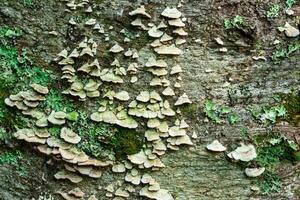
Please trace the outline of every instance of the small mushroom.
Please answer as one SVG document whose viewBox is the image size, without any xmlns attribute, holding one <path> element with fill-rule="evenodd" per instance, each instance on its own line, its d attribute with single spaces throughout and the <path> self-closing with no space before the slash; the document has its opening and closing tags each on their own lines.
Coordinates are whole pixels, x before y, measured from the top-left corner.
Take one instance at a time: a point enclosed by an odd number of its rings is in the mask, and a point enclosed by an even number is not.
<svg viewBox="0 0 300 200">
<path fill-rule="evenodd" d="M 178 55 L 182 54 L 182 50 L 181 50 L 174 45 L 166 46 L 168 45 L 165 45 L 158 47 L 154 49 L 155 52 L 161 55 Z"/>
<path fill-rule="evenodd" d="M 284 27 L 286 36 L 289 37 L 295 37 L 299 36 L 300 33 L 298 28 L 296 28 L 292 26 L 287 22 L 286 23 Z"/>
<path fill-rule="evenodd" d="M 164 33 L 161 31 L 155 26 L 153 26 L 148 32 L 148 34 L 150 37 L 157 38 L 161 37 Z"/>
<path fill-rule="evenodd" d="M 185 27 L 185 25 L 180 18 L 176 18 L 178 19 L 173 19 L 168 21 L 169 23 L 169 25 L 176 27 Z"/>
<path fill-rule="evenodd" d="M 183 28 L 178 28 L 176 29 L 172 32 L 180 36 L 186 36 L 189 34 L 185 31 L 184 30 Z"/>
<path fill-rule="evenodd" d="M 129 15 L 131 16 L 140 15 L 145 16 L 149 18 L 151 18 L 151 17 L 146 11 L 145 7 L 143 6 L 142 6 L 138 8 L 137 9 L 130 12 Z"/>
<path fill-rule="evenodd" d="M 109 51 L 109 52 L 118 53 L 124 51 L 124 48 L 119 45 L 120 44 L 115 44 Z"/>
<path fill-rule="evenodd" d="M 129 93 L 126 91 L 121 91 L 117 93 L 116 93 L 114 97 L 115 98 L 121 101 L 128 101 L 130 98 Z"/>
<path fill-rule="evenodd" d="M 74 132 L 70 129 L 65 127 L 64 126 L 61 130 L 60 135 L 61 138 L 65 140 L 63 141 L 65 141 L 72 144 L 78 144 L 81 140 L 80 136 L 79 136 Z"/>
<path fill-rule="evenodd" d="M 265 170 L 265 168 L 263 167 L 261 168 L 246 168 L 245 170 L 245 174 L 249 177 L 257 177 L 263 174 Z"/>
<path fill-rule="evenodd" d="M 64 171 L 60 171 L 58 172 L 53 176 L 57 179 L 67 179 L 71 181 L 73 183 L 78 183 L 82 181 L 82 178 L 76 174 L 71 172 L 69 172 L 62 170 Z"/>
<path fill-rule="evenodd" d="M 165 8 L 163 12 L 161 14 L 162 16 L 173 19 L 176 19 L 181 17 L 182 13 L 175 8 L 172 8 L 168 7 L 166 8 Z"/>
<path fill-rule="evenodd" d="M 144 102 L 148 102 L 150 99 L 150 93 L 147 91 L 141 91 L 140 94 L 135 98 L 139 101 Z"/>
<path fill-rule="evenodd" d="M 246 162 L 248 162 L 256 158 L 257 156 L 255 148 L 252 144 L 247 145 L 243 144 L 241 144 L 241 146 L 236 149 L 228 154 L 227 154 L 229 158 L 231 158 L 238 161 L 240 160 Z"/>
<path fill-rule="evenodd" d="M 167 63 L 163 60 L 156 60 L 152 57 L 150 57 L 146 63 L 146 65 L 145 63 L 146 67 L 158 67 L 163 68 L 167 67 Z"/>
<path fill-rule="evenodd" d="M 226 151 L 226 147 L 221 144 L 218 140 L 215 140 L 210 144 L 205 147 L 210 151 L 217 152 L 221 152 Z"/>
<path fill-rule="evenodd" d="M 112 171 L 118 173 L 122 173 L 126 171 L 125 165 L 122 163 L 118 163 L 120 164 L 116 164 L 112 166 Z"/>
<path fill-rule="evenodd" d="M 177 101 L 176 101 L 174 105 L 177 106 L 185 104 L 191 104 L 192 103 L 190 99 L 188 97 L 186 93 L 183 94 L 183 95 L 179 97 Z"/>
</svg>

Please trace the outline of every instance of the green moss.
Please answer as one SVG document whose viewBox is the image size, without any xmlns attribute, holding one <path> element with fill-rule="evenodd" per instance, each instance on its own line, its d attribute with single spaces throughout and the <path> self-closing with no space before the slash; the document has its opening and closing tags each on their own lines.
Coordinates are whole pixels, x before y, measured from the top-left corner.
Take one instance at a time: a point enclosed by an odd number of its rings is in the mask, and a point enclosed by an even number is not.
<svg viewBox="0 0 300 200">
<path fill-rule="evenodd" d="M 300 122 L 300 91 L 294 91 L 288 94 L 282 94 L 281 97 L 283 99 L 284 105 L 287 111 L 287 115 L 286 119 L 288 122 L 293 124 L 297 126 Z"/>
<path fill-rule="evenodd" d="M 238 116 L 234 113 L 232 113 L 231 109 L 228 107 L 223 105 L 221 106 L 217 105 L 213 100 L 207 100 L 205 101 L 204 112 L 209 119 L 218 124 L 219 124 L 227 118 L 227 121 L 231 124 L 235 124 L 238 120 Z"/>
<path fill-rule="evenodd" d="M 279 16 L 280 12 L 280 5 L 278 4 L 273 4 L 267 12 L 266 14 L 268 18 L 275 18 Z"/>
<path fill-rule="evenodd" d="M 9 165 L 15 167 L 17 172 L 21 175 L 23 176 L 27 174 L 27 172 L 24 166 L 20 163 L 22 158 L 23 158 L 23 153 L 17 150 L 6 150 L 2 152 L 0 152 L 0 166 L 3 165 Z"/>
<path fill-rule="evenodd" d="M 48 108 L 52 109 L 56 111 L 63 111 L 65 108 L 67 112 L 71 112 L 75 110 L 74 109 L 75 105 L 72 102 L 65 99 L 58 90 L 54 89 L 50 89 L 49 93 L 46 98 L 46 101 L 42 102 L 41 107 L 44 108 Z"/>
<path fill-rule="evenodd" d="M 149 34 L 143 33 L 141 33 L 140 36 L 134 39 L 133 48 L 138 49 L 140 49 L 144 47 L 151 41 L 148 35 Z"/>
<path fill-rule="evenodd" d="M 194 103 L 190 104 L 185 104 L 180 107 L 180 109 L 183 115 L 185 116 L 192 117 L 196 117 L 198 112 L 199 106 L 198 108 L 198 104 Z"/>
<path fill-rule="evenodd" d="M 134 130 L 123 128 L 118 128 L 118 130 L 115 135 L 113 139 L 112 138 L 112 143 L 114 147 L 114 150 L 116 154 L 117 158 L 123 158 L 127 155 L 129 155 L 137 153 L 142 149 L 144 142 L 144 135 L 142 132 L 138 132 Z"/>
<path fill-rule="evenodd" d="M 76 131 L 81 137 L 82 138 L 81 142 L 77 145 L 79 149 L 83 150 L 84 151 L 89 155 L 98 158 L 105 158 L 109 157 L 114 154 L 113 153 L 113 148 L 109 142 L 114 135 L 115 131 L 116 131 L 114 127 L 110 125 L 103 123 L 96 123 L 92 121 L 91 120 L 86 112 L 79 112 L 79 117 L 77 121 L 72 124 L 72 125 Z"/>
<path fill-rule="evenodd" d="M 54 126 L 50 128 L 49 127 L 49 132 L 51 135 L 52 136 L 56 138 L 59 138 L 61 128 L 58 126 Z"/>
<path fill-rule="evenodd" d="M 260 179 L 257 180 L 256 183 L 259 187 L 263 195 L 267 195 L 271 193 L 276 193 L 280 192 L 280 191 L 282 187 L 282 181 L 280 177 L 276 174 L 271 173 L 269 172 L 265 172 Z"/>
<path fill-rule="evenodd" d="M 284 135 L 280 134 L 270 133 L 272 134 L 264 135 L 257 135 L 251 138 L 256 145 L 257 147 L 257 155 L 256 161 L 259 166 L 265 167 L 269 170 L 273 171 L 274 169 L 281 161 L 286 160 L 293 162 L 297 160 L 296 154 L 298 150 L 296 144 L 291 140 L 287 139 Z"/>
</svg>

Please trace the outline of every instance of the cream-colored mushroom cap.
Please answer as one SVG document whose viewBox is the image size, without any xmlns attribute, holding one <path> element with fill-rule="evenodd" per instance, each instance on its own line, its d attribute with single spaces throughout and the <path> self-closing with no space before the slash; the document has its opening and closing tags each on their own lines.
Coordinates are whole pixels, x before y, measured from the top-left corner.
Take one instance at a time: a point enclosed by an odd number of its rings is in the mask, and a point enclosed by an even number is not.
<svg viewBox="0 0 300 200">
<path fill-rule="evenodd" d="M 159 25 L 156 27 L 159 29 L 167 28 L 168 27 L 162 20 Z"/>
<path fill-rule="evenodd" d="M 152 73 L 153 75 L 158 76 L 164 76 L 168 74 L 168 71 L 166 69 L 162 68 L 151 68 L 146 71 L 148 71 Z"/>
<path fill-rule="evenodd" d="M 41 94 L 47 94 L 49 92 L 48 88 L 38 84 L 33 83 L 35 84 L 31 84 L 30 86 L 37 92 Z"/>
<path fill-rule="evenodd" d="M 131 155 L 129 155 L 127 156 L 128 160 L 134 164 L 135 164 L 139 165 L 144 163 L 147 159 L 147 157 L 143 150 L 139 151 L 141 152 Z"/>
<path fill-rule="evenodd" d="M 96 23 L 96 19 L 90 18 L 92 19 L 90 19 L 84 23 L 87 25 L 95 25 Z"/>
<path fill-rule="evenodd" d="M 168 45 L 163 45 L 154 49 L 155 52 L 162 55 L 178 55 L 182 54 L 182 50 L 178 48 L 173 44 L 174 45 L 166 46 Z"/>
<path fill-rule="evenodd" d="M 126 91 L 121 91 L 117 93 L 116 93 L 114 97 L 115 98 L 121 101 L 128 101 L 130 98 L 129 93 Z"/>
<path fill-rule="evenodd" d="M 59 54 L 58 52 L 57 56 L 65 58 L 67 58 L 68 54 L 68 51 L 66 49 L 62 50 Z"/>
<path fill-rule="evenodd" d="M 148 34 L 150 37 L 157 38 L 161 37 L 161 36 L 165 33 L 161 31 L 155 26 L 153 26 L 148 32 Z"/>
<path fill-rule="evenodd" d="M 289 37 L 295 37 L 299 36 L 300 33 L 298 28 L 296 28 L 292 26 L 287 22 L 286 23 L 284 27 L 286 36 Z"/>
<path fill-rule="evenodd" d="M 127 198 L 130 196 L 129 192 L 121 188 L 118 188 L 115 193 L 115 196 Z"/>
<path fill-rule="evenodd" d="M 173 19 L 180 18 L 182 14 L 181 12 L 176 9 L 178 8 L 173 8 L 167 7 L 161 14 L 162 16 Z"/>
<path fill-rule="evenodd" d="M 122 163 L 118 163 L 120 164 L 114 164 L 112 167 L 112 171 L 117 173 L 121 173 L 126 171 L 125 165 Z"/>
<path fill-rule="evenodd" d="M 176 46 L 177 45 L 180 45 L 186 43 L 186 40 L 181 38 L 177 38 L 175 41 Z"/>
<path fill-rule="evenodd" d="M 146 28 L 144 24 L 143 24 L 140 18 L 139 18 L 135 19 L 135 20 L 131 22 L 131 25 L 141 27 L 144 31 Z"/>
<path fill-rule="evenodd" d="M 58 116 L 55 111 L 52 111 L 48 117 L 48 121 L 53 124 L 57 125 L 61 125 L 65 123 L 65 119 L 63 118 L 59 118 L 59 114 Z"/>
<path fill-rule="evenodd" d="M 171 194 L 170 194 L 168 190 L 162 189 L 161 189 L 157 191 L 149 191 L 149 187 L 147 186 L 146 186 L 142 188 L 139 194 L 141 195 L 139 196 L 144 196 L 150 198 L 148 199 L 163 200 L 174 200 L 174 199 Z"/>
<path fill-rule="evenodd" d="M 73 189 L 68 192 L 68 194 L 72 195 L 76 197 L 81 198 L 84 196 L 84 192 L 82 192 L 82 190 L 78 187 L 77 187 Z"/>
<path fill-rule="evenodd" d="M 218 140 L 215 140 L 210 144 L 205 147 L 210 151 L 217 152 L 221 152 L 226 151 L 226 147 L 221 144 Z"/>
<path fill-rule="evenodd" d="M 150 86 L 161 86 L 162 84 L 162 80 L 160 78 L 156 77 L 152 79 L 150 83 Z"/>
<path fill-rule="evenodd" d="M 174 90 L 170 87 L 168 87 L 161 93 L 165 96 L 174 96 L 175 94 Z"/>
<path fill-rule="evenodd" d="M 178 65 L 174 65 L 176 66 L 172 67 L 170 74 L 173 75 L 173 74 L 177 74 L 182 72 L 182 68 Z"/>
<path fill-rule="evenodd" d="M 168 35 L 169 34 L 164 33 L 162 37 L 160 39 L 161 42 L 165 42 L 170 41 L 174 38 L 173 37 Z"/>
<path fill-rule="evenodd" d="M 146 65 L 145 63 L 146 67 L 159 67 L 163 68 L 167 67 L 167 63 L 163 60 L 159 59 L 161 60 L 155 60 L 155 58 L 151 57 L 150 57 L 146 63 Z"/>
<path fill-rule="evenodd" d="M 141 91 L 140 93 L 136 98 L 136 100 L 143 102 L 148 102 L 150 99 L 150 95 L 149 91 Z"/>
<path fill-rule="evenodd" d="M 178 28 L 176 29 L 172 32 L 180 36 L 186 36 L 189 34 L 185 31 L 184 30 L 183 28 Z"/>
<path fill-rule="evenodd" d="M 57 179 L 67 179 L 71 181 L 73 183 L 78 183 L 82 181 L 82 178 L 76 174 L 71 172 L 69 172 L 62 170 L 64 171 L 60 171 L 58 172 L 53 176 Z"/>
<path fill-rule="evenodd" d="M 183 95 L 179 97 L 177 101 L 175 102 L 175 106 L 177 106 L 185 104 L 191 104 L 192 103 L 190 99 L 188 97 L 186 93 L 183 94 Z"/>
<path fill-rule="evenodd" d="M 185 25 L 180 18 L 176 18 L 178 19 L 173 19 L 168 21 L 169 23 L 169 25 L 177 27 L 184 27 Z"/>
<path fill-rule="evenodd" d="M 153 141 L 158 140 L 160 139 L 159 134 L 156 130 L 152 129 L 150 129 L 145 132 L 145 136 L 147 139 L 147 141 Z"/>
<path fill-rule="evenodd" d="M 80 142 L 81 140 L 80 136 L 79 136 L 74 132 L 70 129 L 65 127 L 64 126 L 61 130 L 60 135 L 61 138 L 65 140 L 63 141 L 65 141 L 72 144 L 76 144 Z"/>
<path fill-rule="evenodd" d="M 241 146 L 236 149 L 228 154 L 227 154 L 229 158 L 231 158 L 238 161 L 240 160 L 241 161 L 248 162 L 256 158 L 257 156 L 255 148 L 252 144 L 247 145 L 243 144 L 241 144 Z"/>
<path fill-rule="evenodd" d="M 245 174 L 249 177 L 257 177 L 263 174 L 265 170 L 265 168 L 263 167 L 259 168 L 246 168 L 245 170 Z"/>
<path fill-rule="evenodd" d="M 151 18 L 151 17 L 146 11 L 145 7 L 143 6 L 142 6 L 138 8 L 137 9 L 130 12 L 129 14 L 130 16 L 141 15 L 145 16 L 149 18 Z"/>
<path fill-rule="evenodd" d="M 119 45 L 120 44 L 115 44 L 109 51 L 109 52 L 118 53 L 124 51 L 124 48 Z"/>
<path fill-rule="evenodd" d="M 162 44 L 159 39 L 154 40 L 151 44 L 150 43 L 151 47 L 158 47 L 162 46 Z"/>
</svg>

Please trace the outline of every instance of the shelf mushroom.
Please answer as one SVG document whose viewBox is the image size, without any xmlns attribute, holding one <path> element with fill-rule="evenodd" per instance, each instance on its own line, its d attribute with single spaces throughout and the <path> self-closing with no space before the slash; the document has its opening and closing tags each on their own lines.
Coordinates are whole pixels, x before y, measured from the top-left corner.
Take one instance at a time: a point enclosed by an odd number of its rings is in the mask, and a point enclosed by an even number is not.
<svg viewBox="0 0 300 200">
<path fill-rule="evenodd" d="M 214 140 L 213 142 L 206 146 L 206 148 L 210 151 L 217 152 L 221 152 L 226 151 L 226 147 L 221 144 L 218 140 Z"/>
</svg>

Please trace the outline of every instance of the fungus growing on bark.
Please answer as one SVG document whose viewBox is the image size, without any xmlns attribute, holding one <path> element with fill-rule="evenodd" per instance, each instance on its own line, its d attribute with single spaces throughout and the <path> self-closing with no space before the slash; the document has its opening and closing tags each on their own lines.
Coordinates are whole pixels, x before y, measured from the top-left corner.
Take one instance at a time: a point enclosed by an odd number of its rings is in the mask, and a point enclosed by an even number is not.
<svg viewBox="0 0 300 200">
<path fill-rule="evenodd" d="M 210 151 L 217 152 L 221 152 L 226 151 L 226 147 L 221 144 L 218 140 L 214 140 L 213 142 L 206 146 L 206 148 Z"/>
</svg>

